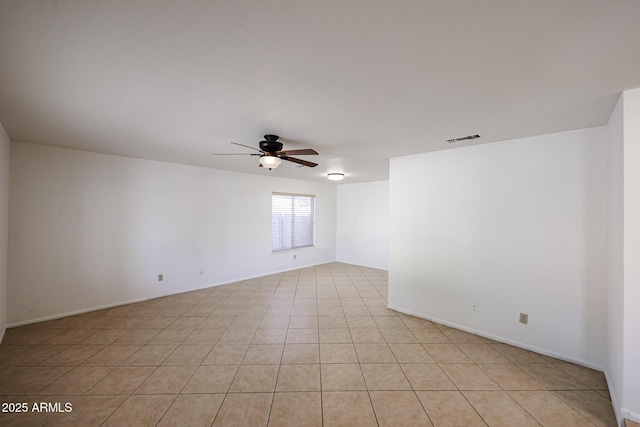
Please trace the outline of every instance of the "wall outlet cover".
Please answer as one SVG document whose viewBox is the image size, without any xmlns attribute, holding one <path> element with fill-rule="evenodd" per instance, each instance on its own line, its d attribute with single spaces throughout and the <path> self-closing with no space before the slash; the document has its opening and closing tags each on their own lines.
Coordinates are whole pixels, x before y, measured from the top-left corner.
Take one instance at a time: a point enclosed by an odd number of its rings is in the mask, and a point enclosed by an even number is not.
<svg viewBox="0 0 640 427">
<path fill-rule="evenodd" d="M 519 320 L 520 323 L 525 325 L 528 324 L 528 314 L 524 313 L 520 313 Z"/>
</svg>

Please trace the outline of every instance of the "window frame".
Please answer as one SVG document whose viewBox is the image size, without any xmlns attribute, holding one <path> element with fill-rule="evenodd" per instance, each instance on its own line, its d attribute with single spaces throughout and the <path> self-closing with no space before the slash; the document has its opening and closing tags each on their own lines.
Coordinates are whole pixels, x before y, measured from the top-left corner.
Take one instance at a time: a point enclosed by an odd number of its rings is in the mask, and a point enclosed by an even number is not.
<svg viewBox="0 0 640 427">
<path fill-rule="evenodd" d="M 316 241 L 315 219 L 316 209 L 316 195 L 310 194 L 291 193 L 281 192 L 272 192 L 272 204 L 271 209 L 272 215 L 271 252 L 272 254 L 295 250 L 315 247 Z M 275 202 L 277 197 L 282 198 L 290 198 L 291 202 L 291 209 L 289 215 L 291 216 L 290 237 L 288 244 L 273 245 L 278 240 L 282 241 L 282 226 L 278 227 L 274 226 L 274 219 L 276 214 L 286 214 L 285 209 L 281 212 L 277 210 Z M 309 214 L 299 213 L 296 216 L 296 199 L 305 199 L 305 201 L 310 201 L 310 216 L 309 221 L 302 224 L 309 229 L 306 233 L 308 236 L 301 235 L 302 231 L 296 232 L 296 218 L 303 218 Z M 306 240 L 311 244 L 299 244 L 296 246 L 296 240 Z M 275 234 L 277 228 L 280 232 L 279 240 Z"/>
</svg>

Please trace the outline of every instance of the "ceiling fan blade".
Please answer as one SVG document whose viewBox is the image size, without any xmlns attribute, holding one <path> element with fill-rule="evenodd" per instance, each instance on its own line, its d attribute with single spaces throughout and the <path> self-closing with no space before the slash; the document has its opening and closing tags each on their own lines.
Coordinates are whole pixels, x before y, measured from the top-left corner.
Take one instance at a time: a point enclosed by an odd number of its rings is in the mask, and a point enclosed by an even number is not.
<svg viewBox="0 0 640 427">
<path fill-rule="evenodd" d="M 262 154 L 246 153 L 213 153 L 210 155 L 232 155 L 245 156 L 249 155 L 250 156 L 259 156 Z"/>
<path fill-rule="evenodd" d="M 231 142 L 232 144 L 245 147 L 253 150 L 258 151 L 262 153 L 263 151 L 260 150 L 254 147 L 253 147 L 246 145 L 233 142 Z"/>
<path fill-rule="evenodd" d="M 284 155 L 282 156 L 278 156 L 283 160 L 284 160 L 300 164 L 304 166 L 313 167 L 317 166 L 318 164 L 304 160 L 290 157 Z"/>
<path fill-rule="evenodd" d="M 315 150 L 311 149 L 301 149 L 297 150 L 293 150 L 281 151 L 276 154 L 289 155 L 318 155 L 318 154 Z"/>
</svg>

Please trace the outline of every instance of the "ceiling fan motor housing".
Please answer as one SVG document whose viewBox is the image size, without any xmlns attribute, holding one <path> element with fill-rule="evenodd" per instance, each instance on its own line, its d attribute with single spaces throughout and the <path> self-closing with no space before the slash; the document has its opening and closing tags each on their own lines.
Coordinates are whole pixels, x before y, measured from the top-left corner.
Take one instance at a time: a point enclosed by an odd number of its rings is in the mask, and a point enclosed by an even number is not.
<svg viewBox="0 0 640 427">
<path fill-rule="evenodd" d="M 279 137 L 276 135 L 264 135 L 265 140 L 260 141 L 259 145 L 261 150 L 268 153 L 274 153 L 280 151 L 282 151 L 283 145 L 282 143 L 277 141 Z"/>
</svg>

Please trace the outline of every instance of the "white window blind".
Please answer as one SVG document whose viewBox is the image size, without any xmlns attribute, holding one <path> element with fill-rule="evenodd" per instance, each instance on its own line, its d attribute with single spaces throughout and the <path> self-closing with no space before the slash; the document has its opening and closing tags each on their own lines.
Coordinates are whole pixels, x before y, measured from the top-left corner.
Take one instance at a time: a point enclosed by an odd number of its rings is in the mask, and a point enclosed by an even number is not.
<svg viewBox="0 0 640 427">
<path fill-rule="evenodd" d="M 315 228 L 315 196 L 311 195 L 304 195 L 277 193 L 273 193 L 272 198 L 272 252 L 314 246 Z"/>
</svg>

